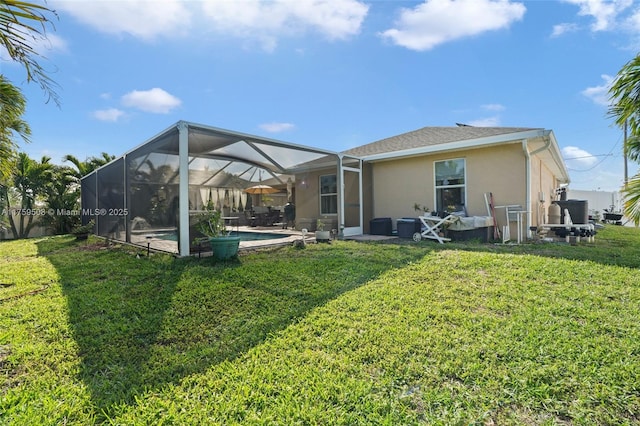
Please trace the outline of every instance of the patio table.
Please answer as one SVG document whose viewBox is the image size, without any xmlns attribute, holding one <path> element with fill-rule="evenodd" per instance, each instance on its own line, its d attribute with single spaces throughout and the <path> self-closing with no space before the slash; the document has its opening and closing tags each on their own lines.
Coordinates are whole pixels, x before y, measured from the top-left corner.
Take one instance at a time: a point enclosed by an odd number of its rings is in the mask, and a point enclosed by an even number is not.
<svg viewBox="0 0 640 426">
<path fill-rule="evenodd" d="M 236 232 L 240 231 L 239 230 L 239 217 L 235 216 L 222 216 L 221 219 L 223 219 L 226 226 L 227 224 L 232 226 L 232 221 L 235 221 Z"/>
</svg>

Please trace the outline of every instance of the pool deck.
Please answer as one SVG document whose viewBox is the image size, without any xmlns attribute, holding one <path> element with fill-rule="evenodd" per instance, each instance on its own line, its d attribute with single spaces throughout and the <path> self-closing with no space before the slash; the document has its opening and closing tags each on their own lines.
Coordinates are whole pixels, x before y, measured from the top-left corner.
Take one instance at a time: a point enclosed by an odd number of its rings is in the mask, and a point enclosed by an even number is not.
<svg viewBox="0 0 640 426">
<path fill-rule="evenodd" d="M 290 229 L 283 229 L 279 226 L 257 227 L 241 226 L 237 227 L 233 226 L 233 231 L 274 234 L 281 234 L 287 236 L 282 238 L 248 241 L 240 241 L 239 251 L 247 251 L 292 244 L 294 241 L 302 239 L 302 235 L 301 231 Z M 150 248 L 153 250 L 177 254 L 178 252 L 178 242 L 155 237 L 153 237 L 148 241 L 144 235 L 132 235 L 132 243 L 142 247 L 146 247 L 149 241 Z M 381 236 L 377 235 L 363 234 L 364 235 L 351 236 L 344 239 L 358 241 L 370 241 L 394 239 L 398 236 Z M 305 238 L 307 243 L 315 243 L 315 233 L 309 232 Z M 200 253 L 191 253 L 197 257 L 198 255 L 205 256 L 210 255 L 210 252 L 203 251 Z"/>
<path fill-rule="evenodd" d="M 287 235 L 287 237 L 263 240 L 245 241 L 241 241 L 239 249 L 242 250 L 247 250 L 282 245 L 292 244 L 294 241 L 302 238 L 302 232 L 290 229 L 283 229 L 277 226 L 267 227 L 251 227 L 241 226 L 236 229 L 240 232 L 249 232 Z M 308 240 L 310 237 L 306 236 Z"/>
<path fill-rule="evenodd" d="M 281 234 L 287 236 L 282 238 L 250 241 L 241 241 L 239 249 L 241 251 L 291 244 L 295 241 L 302 238 L 302 232 L 290 229 L 283 229 L 277 226 L 263 227 L 234 226 L 232 231 L 274 234 Z M 152 237 L 148 242 L 144 233 L 139 235 L 132 235 L 132 239 L 131 243 L 139 246 L 146 247 L 149 242 L 150 249 L 154 250 L 172 253 L 178 253 L 178 242 L 156 237 Z M 312 233 L 309 233 L 306 238 L 308 242 L 316 240 Z"/>
</svg>

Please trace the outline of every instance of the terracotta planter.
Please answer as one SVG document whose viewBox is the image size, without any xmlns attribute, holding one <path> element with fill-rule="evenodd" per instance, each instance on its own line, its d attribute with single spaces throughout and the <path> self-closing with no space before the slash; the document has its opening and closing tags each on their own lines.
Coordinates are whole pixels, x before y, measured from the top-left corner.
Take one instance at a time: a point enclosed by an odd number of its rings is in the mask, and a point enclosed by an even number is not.
<svg viewBox="0 0 640 426">
<path fill-rule="evenodd" d="M 237 256 L 239 247 L 240 237 L 227 236 L 225 237 L 210 237 L 209 240 L 213 254 L 217 259 L 222 260 L 226 260 L 231 258 Z"/>
</svg>

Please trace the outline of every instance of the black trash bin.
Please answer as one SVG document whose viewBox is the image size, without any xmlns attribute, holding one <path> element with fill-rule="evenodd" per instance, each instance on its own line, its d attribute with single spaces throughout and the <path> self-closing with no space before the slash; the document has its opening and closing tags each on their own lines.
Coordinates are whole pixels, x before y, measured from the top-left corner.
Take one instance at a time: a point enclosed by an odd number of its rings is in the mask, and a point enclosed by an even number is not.
<svg viewBox="0 0 640 426">
<path fill-rule="evenodd" d="M 391 218 L 375 218 L 370 220 L 370 235 L 392 235 L 392 222 Z"/>
<path fill-rule="evenodd" d="M 415 232 L 421 232 L 421 221 L 417 218 L 402 218 L 397 220 L 397 233 L 398 237 L 403 238 L 412 238 Z"/>
</svg>

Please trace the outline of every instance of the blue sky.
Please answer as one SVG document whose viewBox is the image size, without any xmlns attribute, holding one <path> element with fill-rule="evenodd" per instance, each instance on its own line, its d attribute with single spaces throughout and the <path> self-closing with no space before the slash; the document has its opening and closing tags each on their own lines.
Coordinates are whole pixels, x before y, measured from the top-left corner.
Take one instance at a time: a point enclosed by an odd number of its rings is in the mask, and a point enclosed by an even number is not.
<svg viewBox="0 0 640 426">
<path fill-rule="evenodd" d="M 3 59 L 0 71 L 21 88 L 29 100 L 26 118 L 33 130 L 32 143 L 20 146 L 35 159 L 47 154 L 57 163 L 69 152 L 81 159 L 105 152 L 119 156 L 180 120 L 184 120 L 339 151 L 426 126 L 451 126 L 460 123 L 482 126 L 543 127 L 554 131 L 570 172 L 572 189 L 616 191 L 623 183 L 622 132 L 607 115 L 607 88 L 620 68 L 637 54 L 640 38 L 640 2 L 591 0 L 541 1 L 468 0 L 390 1 L 343 0 L 202 1 L 121 0 L 65 1 L 49 0 L 48 6 L 56 10 L 55 29 L 47 30 L 48 40 L 38 47 L 47 60 L 42 63 L 59 86 L 60 107 L 49 101 L 36 84 L 26 84 L 23 69 Z M 635 174 L 638 167 L 630 162 L 629 175 Z"/>
</svg>

